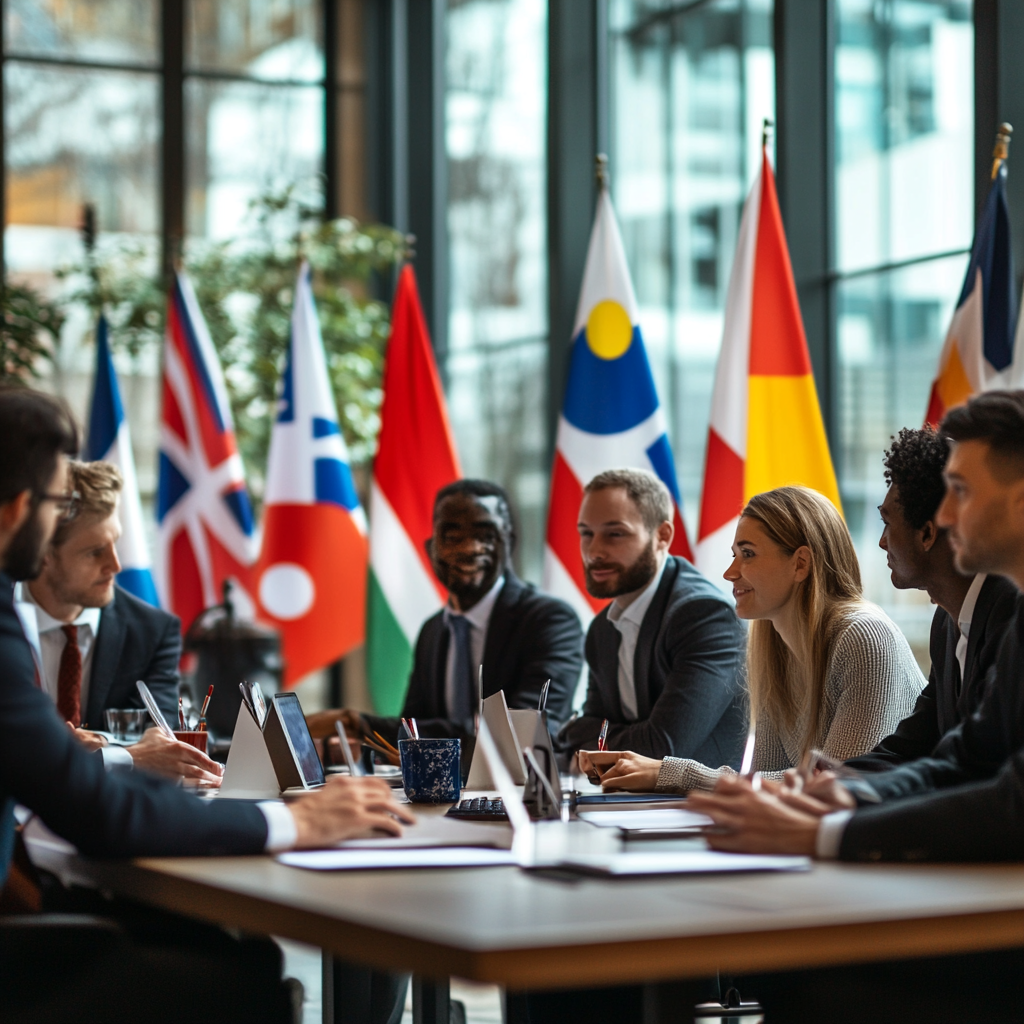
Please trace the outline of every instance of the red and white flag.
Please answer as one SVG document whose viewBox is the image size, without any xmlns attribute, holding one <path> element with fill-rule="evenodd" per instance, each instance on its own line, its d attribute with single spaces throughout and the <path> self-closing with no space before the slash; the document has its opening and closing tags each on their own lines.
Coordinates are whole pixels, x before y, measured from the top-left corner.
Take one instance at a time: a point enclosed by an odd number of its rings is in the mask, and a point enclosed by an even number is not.
<svg viewBox="0 0 1024 1024">
<path fill-rule="evenodd" d="M 288 352 L 272 434 L 268 464 L 262 546 L 256 576 L 260 618 L 282 631 L 286 686 L 293 685 L 306 675 L 333 662 L 364 641 L 365 629 L 366 521 L 352 478 L 347 450 L 340 428 L 312 292 L 309 267 L 304 263 L 299 271 Z"/>
</svg>

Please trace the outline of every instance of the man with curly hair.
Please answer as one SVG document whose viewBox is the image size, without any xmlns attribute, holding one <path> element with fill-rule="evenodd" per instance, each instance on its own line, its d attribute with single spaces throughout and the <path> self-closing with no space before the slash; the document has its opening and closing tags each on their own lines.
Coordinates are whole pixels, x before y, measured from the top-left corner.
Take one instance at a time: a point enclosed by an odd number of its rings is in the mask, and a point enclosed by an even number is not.
<svg viewBox="0 0 1024 1024">
<path fill-rule="evenodd" d="M 942 736 L 974 712 L 983 695 L 986 679 L 1015 606 L 1017 590 L 1007 578 L 990 574 L 962 575 L 956 568 L 947 530 L 936 525 L 936 514 L 946 491 L 943 473 L 951 445 L 947 438 L 928 426 L 922 429 L 903 428 L 883 456 L 888 491 L 879 511 L 884 525 L 879 545 L 885 551 L 894 588 L 925 590 L 936 607 L 930 638 L 931 669 L 928 684 L 919 698 L 912 715 L 874 749 L 847 763 L 860 771 L 879 771 L 930 754 Z"/>
</svg>

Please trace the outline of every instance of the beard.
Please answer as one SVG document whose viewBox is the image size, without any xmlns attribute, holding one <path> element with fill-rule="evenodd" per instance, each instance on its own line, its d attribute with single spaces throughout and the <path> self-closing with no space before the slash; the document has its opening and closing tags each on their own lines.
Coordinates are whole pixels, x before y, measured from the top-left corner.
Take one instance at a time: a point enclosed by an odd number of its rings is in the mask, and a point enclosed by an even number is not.
<svg viewBox="0 0 1024 1024">
<path fill-rule="evenodd" d="M 590 576 L 591 566 L 585 566 L 585 581 L 589 595 L 599 598 L 613 598 L 642 589 L 653 579 L 658 569 L 658 562 L 656 550 L 656 542 L 653 538 L 650 544 L 629 567 L 619 567 L 619 573 L 615 578 L 603 581 L 596 581 Z M 598 565 L 594 568 L 615 568 L 615 563 Z"/>
<path fill-rule="evenodd" d="M 26 521 L 13 537 L 3 558 L 5 572 L 15 581 L 22 581 L 35 579 L 41 571 L 45 552 L 44 531 L 37 509 Z"/>
</svg>

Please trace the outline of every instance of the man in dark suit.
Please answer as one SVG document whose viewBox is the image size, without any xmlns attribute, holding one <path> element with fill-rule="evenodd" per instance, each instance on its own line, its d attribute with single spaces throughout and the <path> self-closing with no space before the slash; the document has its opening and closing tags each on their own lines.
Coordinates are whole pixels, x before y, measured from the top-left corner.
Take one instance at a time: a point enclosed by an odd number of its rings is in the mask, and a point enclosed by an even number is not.
<svg viewBox="0 0 1024 1024">
<path fill-rule="evenodd" d="M 17 585 L 14 603 L 35 655 L 39 683 L 88 748 L 104 742 L 88 729 L 104 729 L 104 709 L 143 707 L 135 681 L 144 680 L 169 721 L 177 721 L 181 636 L 179 619 L 138 599 L 115 585 L 121 567 L 116 548 L 121 532 L 118 510 L 122 479 L 119 469 L 108 462 L 68 462 L 68 487 L 76 499 L 58 525 L 37 578 Z M 186 777 L 191 784 L 218 786 L 223 768 L 191 745 L 169 739 L 157 729 L 150 729 L 141 742 L 129 747 L 101 746 L 105 765 L 143 769 L 173 778 Z"/>
<path fill-rule="evenodd" d="M 503 690 L 509 708 L 536 708 L 546 681 L 551 681 L 546 704 L 550 726 L 555 732 L 568 716 L 582 666 L 582 630 L 576 614 L 565 602 L 544 594 L 517 578 L 509 565 L 515 538 L 510 502 L 503 488 L 487 481 L 464 479 L 442 488 L 435 497 L 432 536 L 426 546 L 435 575 L 450 594 L 447 606 L 424 623 L 417 639 L 412 672 L 401 717 L 416 717 L 421 736 L 471 738 L 479 700 Z M 350 735 L 375 730 L 394 742 L 399 729 L 399 719 L 335 710 L 308 717 L 313 735 L 328 736 L 341 716 Z"/>
<path fill-rule="evenodd" d="M 614 599 L 591 623 L 585 644 L 590 679 L 582 714 L 568 722 L 557 739 L 562 750 L 596 749 L 603 720 L 608 719 L 607 750 L 631 750 L 655 759 L 669 756 L 693 758 L 705 764 L 738 766 L 747 729 L 747 718 L 741 674 L 746 639 L 743 628 L 725 596 L 684 559 L 667 555 L 673 534 L 671 497 L 664 485 L 653 473 L 632 469 L 603 472 L 587 484 L 578 520 L 587 589 L 592 596 Z"/>
<path fill-rule="evenodd" d="M 803 786 L 767 784 L 759 793 L 744 779 L 721 780 L 713 793 L 691 795 L 692 807 L 728 824 L 730 831 L 708 836 L 710 844 L 721 849 L 802 853 L 858 861 L 1020 861 L 1024 857 L 1024 613 L 1019 598 L 978 709 L 942 739 L 931 755 L 870 776 L 868 792 L 859 779 L 845 785 L 826 771 Z M 1024 994 L 1020 965 L 1024 949 L 1001 953 L 760 977 L 749 987 L 762 1000 L 769 1015 L 795 1022 L 826 1020 L 968 1021 L 1018 1017 Z M 953 442 L 944 473 L 948 489 L 936 516 L 937 526 L 948 529 L 957 569 L 965 573 L 999 573 L 1024 589 L 1024 390 L 985 392 L 947 414 L 939 430 Z M 985 993 L 983 1010 L 978 1006 L 977 992 Z"/>
<path fill-rule="evenodd" d="M 14 806 L 21 803 L 51 829 L 91 856 L 253 854 L 296 846 L 325 846 L 375 827 L 396 834 L 409 815 L 378 780 L 346 780 L 347 785 L 330 784 L 291 805 L 234 801 L 201 802 L 176 786 L 141 772 L 105 771 L 101 758 L 78 743 L 35 680 L 33 656 L 13 607 L 13 580 L 35 577 L 60 515 L 69 510 L 66 457 L 77 449 L 77 432 L 67 410 L 52 398 L 24 389 L 1 389 L 0 394 L 0 436 L 18 442 L 0 445 L 0 736 L 0 884 L 6 877 L 15 838 Z M 135 939 L 119 931 L 116 942 L 101 942 L 95 929 L 85 929 L 79 939 L 63 934 L 59 946 L 19 941 L 7 926 L 1 977 L 5 1017 L 20 1020 L 170 1019 L 188 1016 L 200 1004 L 209 1020 L 291 1020 L 289 994 L 271 969 L 274 956 L 247 957 L 248 946 L 194 926 L 193 941 L 161 941 L 159 935 Z M 182 1002 L 175 1002 L 183 978 L 189 979 Z M 153 1003 L 153 992 L 161 992 L 159 1005 Z M 37 949 L 44 963 L 31 959 Z"/>
<path fill-rule="evenodd" d="M 922 429 L 902 429 L 885 455 L 885 476 L 889 487 L 879 511 L 884 525 L 879 545 L 886 553 L 894 588 L 925 590 L 937 607 L 932 623 L 930 643 L 931 667 L 928 685 L 919 697 L 913 713 L 872 750 L 846 763 L 860 772 L 874 772 L 930 755 L 942 737 L 974 712 L 982 699 L 988 676 L 1016 604 L 1017 588 L 1003 576 L 980 573 L 966 576 L 957 570 L 947 530 L 936 526 L 936 514 L 945 492 L 943 472 L 949 453 L 949 439 L 929 427 Z"/>
</svg>

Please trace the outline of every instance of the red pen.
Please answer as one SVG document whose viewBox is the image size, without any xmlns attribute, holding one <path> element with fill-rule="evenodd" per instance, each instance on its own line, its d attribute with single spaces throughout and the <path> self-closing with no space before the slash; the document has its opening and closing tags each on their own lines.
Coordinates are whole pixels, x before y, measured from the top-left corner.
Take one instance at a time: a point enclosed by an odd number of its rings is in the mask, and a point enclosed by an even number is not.
<svg viewBox="0 0 1024 1024">
<path fill-rule="evenodd" d="M 606 717 L 603 721 L 599 734 L 597 742 L 597 747 L 598 751 L 605 751 L 606 747 L 606 743 L 609 726 L 609 721 Z"/>
<path fill-rule="evenodd" d="M 205 698 L 200 712 L 199 731 L 204 732 L 206 731 L 206 724 L 205 719 L 206 713 L 212 694 L 214 687 L 211 683 Z"/>
</svg>

